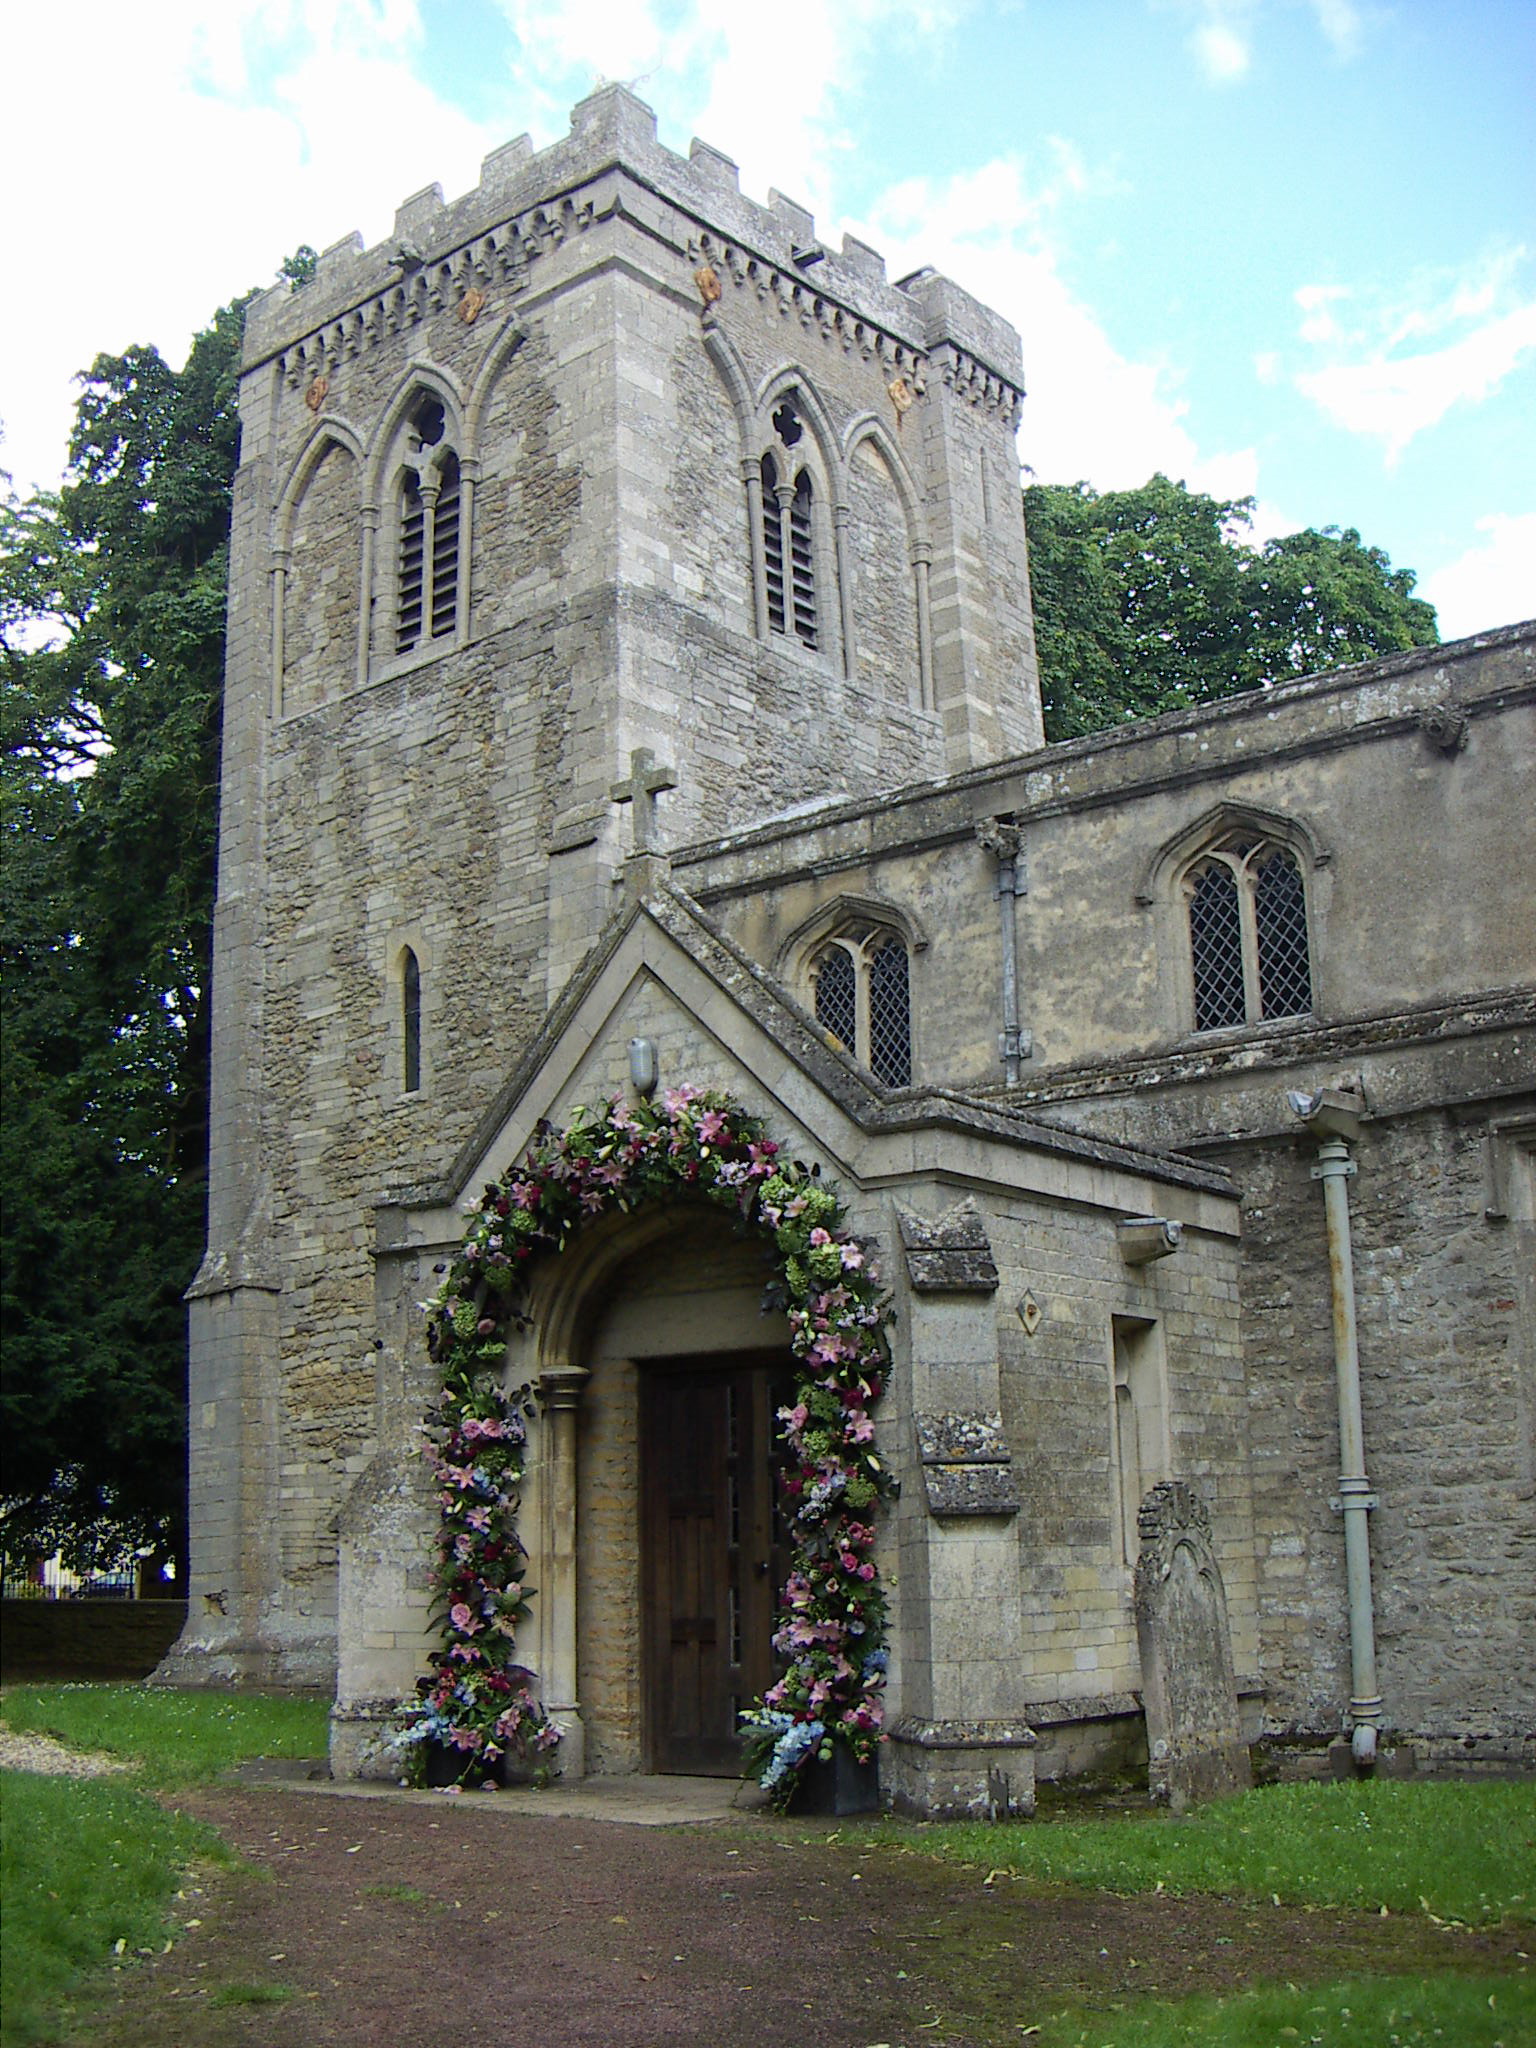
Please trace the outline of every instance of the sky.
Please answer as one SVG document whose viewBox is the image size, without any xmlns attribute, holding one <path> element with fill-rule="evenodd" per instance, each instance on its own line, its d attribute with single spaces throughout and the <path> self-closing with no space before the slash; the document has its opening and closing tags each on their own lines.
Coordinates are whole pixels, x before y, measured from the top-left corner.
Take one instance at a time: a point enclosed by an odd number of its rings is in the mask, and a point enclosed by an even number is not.
<svg viewBox="0 0 1536 2048">
<path fill-rule="evenodd" d="M 777 190 L 813 209 L 823 241 L 851 231 L 885 253 L 892 278 L 928 263 L 1004 313 L 1021 332 L 1028 392 L 1018 447 L 1028 480 L 1132 488 L 1157 470 L 1221 498 L 1253 497 L 1257 539 L 1307 526 L 1351 527 L 1417 576 L 1449 639 L 1536 614 L 1536 0 L 779 0 L 278 0 L 54 0 L 7 10 L 0 32 L 0 156 L 6 175 L 7 318 L 0 325 L 0 463 L 22 488 L 61 480 L 78 373 L 98 354 L 150 342 L 176 364 L 217 306 L 272 278 L 290 250 L 388 234 L 397 202 L 436 181 L 451 199 L 475 184 L 482 155 L 523 131 L 542 147 L 566 132 L 571 105 L 601 81 L 624 80 L 657 110 L 662 142 L 684 154 L 696 134 L 737 159 L 748 195 Z"/>
</svg>

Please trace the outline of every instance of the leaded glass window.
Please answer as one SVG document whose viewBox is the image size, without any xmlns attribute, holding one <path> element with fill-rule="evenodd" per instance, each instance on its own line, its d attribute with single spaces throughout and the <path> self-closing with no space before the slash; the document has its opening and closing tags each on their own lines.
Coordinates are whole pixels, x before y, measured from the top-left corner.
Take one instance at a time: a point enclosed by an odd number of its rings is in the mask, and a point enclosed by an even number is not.
<svg viewBox="0 0 1536 2048">
<path fill-rule="evenodd" d="M 869 958 L 869 1065 L 876 1077 L 888 1086 L 907 1086 L 911 1079 L 911 1045 L 908 958 L 905 944 L 893 935 L 874 946 Z"/>
<path fill-rule="evenodd" d="M 1274 849 L 1257 867 L 1254 891 L 1256 933 L 1262 1016 L 1266 1018 L 1306 1014 L 1312 1010 L 1312 991 L 1304 884 L 1296 858 L 1286 849 Z"/>
<path fill-rule="evenodd" d="M 857 1035 L 857 977 L 853 957 L 843 945 L 833 944 L 820 957 L 815 968 L 815 1014 L 819 1023 L 847 1050 L 855 1052 Z"/>
<path fill-rule="evenodd" d="M 886 1086 L 903 1087 L 912 1084 L 912 1041 L 908 951 L 903 939 L 885 927 L 860 922 L 844 929 L 815 956 L 810 967 L 814 1012 L 819 1024 Z"/>
<path fill-rule="evenodd" d="M 1201 1031 L 1244 1023 L 1246 1017 L 1241 923 L 1238 888 L 1232 869 L 1224 861 L 1212 860 L 1203 864 L 1192 877 L 1189 912 L 1195 995 L 1195 1029 Z"/>
<path fill-rule="evenodd" d="M 1305 879 L 1296 855 L 1287 848 L 1238 831 L 1208 849 L 1185 874 L 1195 1031 L 1205 1032 L 1312 1013 L 1313 990 Z"/>
</svg>

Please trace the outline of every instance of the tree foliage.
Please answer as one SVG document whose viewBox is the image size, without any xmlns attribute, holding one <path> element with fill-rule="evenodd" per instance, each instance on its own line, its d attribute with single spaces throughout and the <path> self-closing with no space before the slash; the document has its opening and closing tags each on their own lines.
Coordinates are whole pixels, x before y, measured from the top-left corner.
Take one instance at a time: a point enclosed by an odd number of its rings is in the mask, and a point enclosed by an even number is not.
<svg viewBox="0 0 1536 2048">
<path fill-rule="evenodd" d="M 236 402 L 244 301 L 221 311 L 176 372 L 151 348 L 98 358 L 83 382 L 63 490 L 0 509 L 0 833 L 0 957 L 4 980 L 3 1294 L 4 1550 L 9 1561 L 62 1544 L 72 1562 L 90 1565 L 126 1541 L 181 1553 L 185 1538 L 185 1289 L 196 1267 L 205 1229 L 209 971 L 228 530 L 239 435 Z"/>
<path fill-rule="evenodd" d="M 1024 497 L 1047 738 L 1063 740 L 1124 721 L 1217 699 L 1332 667 L 1438 641 L 1434 608 L 1411 594 L 1416 579 L 1350 529 L 1305 530 L 1256 548 L 1248 542 L 1253 500 L 1219 501 L 1157 475 L 1140 489 L 1099 494 L 1086 485 L 1030 487 Z"/>
</svg>

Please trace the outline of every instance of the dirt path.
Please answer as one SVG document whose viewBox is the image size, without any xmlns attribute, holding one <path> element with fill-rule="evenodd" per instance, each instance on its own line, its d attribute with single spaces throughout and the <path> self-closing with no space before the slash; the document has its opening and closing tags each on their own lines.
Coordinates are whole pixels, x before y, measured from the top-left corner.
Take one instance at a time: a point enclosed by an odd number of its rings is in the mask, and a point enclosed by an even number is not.
<svg viewBox="0 0 1536 2048">
<path fill-rule="evenodd" d="M 1320 1978 L 1347 1971 L 1501 1967 L 1516 1960 L 1515 1936 L 1453 1937 L 1416 1921 L 1167 1899 L 1045 1893 L 894 1850 L 803 1835 L 763 1820 L 678 1830 L 495 1812 L 477 1796 L 404 1804 L 264 1789 L 188 1794 L 178 1803 L 216 1826 L 254 1868 L 202 1876 L 178 1910 L 185 1922 L 171 1953 L 122 1971 L 111 2000 L 71 2037 L 97 2048 L 227 2048 L 236 2043 L 302 2048 L 670 2048 L 891 2048 L 1011 2042 L 1073 1997 L 1106 2006 L 1125 1997 L 1235 1988 L 1258 1977 Z"/>
</svg>

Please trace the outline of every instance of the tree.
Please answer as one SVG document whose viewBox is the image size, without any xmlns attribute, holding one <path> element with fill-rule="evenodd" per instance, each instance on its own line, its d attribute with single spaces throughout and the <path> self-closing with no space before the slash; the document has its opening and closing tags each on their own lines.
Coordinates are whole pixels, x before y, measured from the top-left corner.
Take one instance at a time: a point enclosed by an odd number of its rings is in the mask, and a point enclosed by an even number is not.
<svg viewBox="0 0 1536 2048">
<path fill-rule="evenodd" d="M 1434 608 L 1413 596 L 1414 572 L 1392 569 L 1387 555 L 1364 544 L 1355 529 L 1308 530 L 1253 548 L 1244 537 L 1251 524 L 1252 500 L 1217 501 L 1157 474 L 1141 489 L 1099 494 L 1086 485 L 1032 486 L 1024 497 L 1047 738 L 1059 741 L 1130 719 L 1213 700 L 1322 669 L 1437 641 Z"/>
<path fill-rule="evenodd" d="M 4 1368 L 0 1399 L 7 1444 L 3 1538 L 8 1561 L 58 1546 L 84 1566 L 126 1544 L 185 1554 L 185 1288 L 195 1270 L 205 1232 L 209 977 L 228 529 L 238 443 L 237 388 L 244 301 L 221 310 L 177 373 L 151 348 L 98 359 L 83 384 L 63 491 L 0 509 L 0 671 L 4 684 L 0 763 L 0 958 L 4 979 L 4 1255 L 0 1299 Z"/>
</svg>

